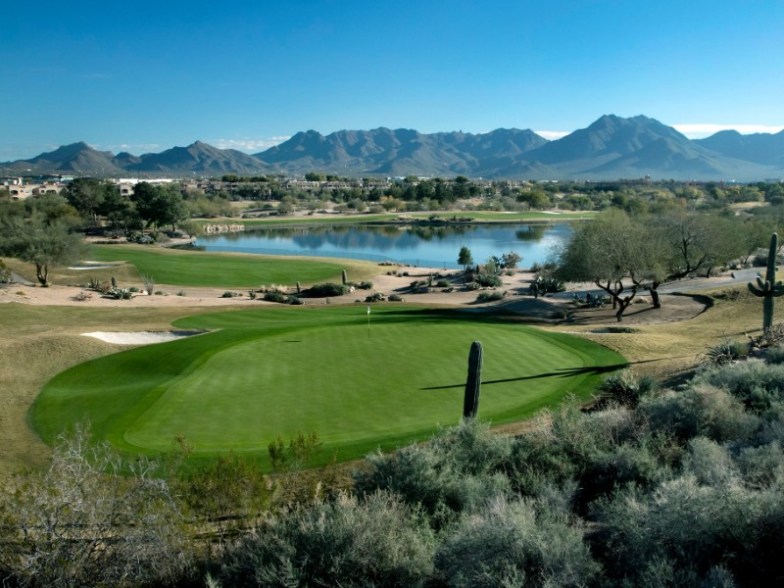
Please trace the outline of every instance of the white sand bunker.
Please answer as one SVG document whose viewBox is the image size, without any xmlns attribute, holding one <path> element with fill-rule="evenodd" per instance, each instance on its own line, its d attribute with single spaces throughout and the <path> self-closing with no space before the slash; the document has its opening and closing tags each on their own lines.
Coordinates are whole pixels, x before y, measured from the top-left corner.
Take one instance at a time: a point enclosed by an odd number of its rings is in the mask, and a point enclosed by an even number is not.
<svg viewBox="0 0 784 588">
<path fill-rule="evenodd" d="M 124 345 L 142 345 L 166 342 L 203 333 L 206 331 L 141 331 L 139 332 L 96 332 L 84 333 L 81 335 L 96 338 L 108 343 Z"/>
<path fill-rule="evenodd" d="M 77 270 L 81 271 L 85 270 L 108 269 L 114 268 L 124 264 L 125 262 L 121 261 L 117 262 L 84 261 L 83 261 L 75 265 L 68 267 L 69 270 Z"/>
</svg>

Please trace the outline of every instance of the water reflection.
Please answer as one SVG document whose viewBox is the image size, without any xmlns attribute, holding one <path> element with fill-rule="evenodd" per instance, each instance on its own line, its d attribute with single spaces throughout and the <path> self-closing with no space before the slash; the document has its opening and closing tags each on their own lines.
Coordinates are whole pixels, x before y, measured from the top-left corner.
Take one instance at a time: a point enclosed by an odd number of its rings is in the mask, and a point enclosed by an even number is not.
<svg viewBox="0 0 784 588">
<path fill-rule="evenodd" d="M 482 262 L 491 257 L 514 251 L 523 257 L 522 266 L 529 266 L 535 262 L 542 263 L 552 254 L 553 249 L 565 241 L 572 232 L 567 223 L 548 224 L 458 225 L 382 225 L 339 225 L 331 226 L 264 228 L 246 232 L 204 236 L 195 243 L 209 251 L 233 251 L 266 254 L 305 255 L 362 259 L 451 268 L 458 268 L 457 257 L 461 246 L 468 246 L 476 262 Z"/>
</svg>

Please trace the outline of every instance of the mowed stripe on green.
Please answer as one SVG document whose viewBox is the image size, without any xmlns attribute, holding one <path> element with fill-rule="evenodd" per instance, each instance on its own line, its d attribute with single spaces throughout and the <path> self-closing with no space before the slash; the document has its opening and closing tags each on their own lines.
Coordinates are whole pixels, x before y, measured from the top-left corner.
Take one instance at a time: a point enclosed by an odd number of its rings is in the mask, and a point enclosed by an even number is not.
<svg viewBox="0 0 784 588">
<path fill-rule="evenodd" d="M 499 424 L 522 418 L 570 393 L 588 394 L 599 381 L 601 366 L 622 366 L 623 360 L 618 354 L 584 340 L 511 324 L 478 320 L 470 315 L 409 308 L 376 307 L 368 318 L 364 306 L 314 309 L 279 309 L 211 314 L 177 321 L 180 326 L 226 325 L 223 330 L 177 342 L 143 347 L 84 364 L 60 375 L 47 386 L 33 409 L 33 421 L 46 440 L 82 414 L 94 422 L 93 430 L 124 449 L 157 452 L 171 449 L 174 437 L 183 436 L 201 456 L 229 450 L 265 454 L 268 443 L 279 436 L 288 439 L 301 432 L 318 434 L 324 456 L 358 457 L 378 447 L 388 448 L 426 436 L 438 427 L 460 421 L 468 349 L 473 339 L 482 341 L 485 351 L 480 417 Z M 103 383 L 95 382 L 101 372 Z"/>
<path fill-rule="evenodd" d="M 125 261 L 134 265 L 140 274 L 153 277 L 156 282 L 180 286 L 242 288 L 257 287 L 263 284 L 292 284 L 298 281 L 307 284 L 340 279 L 341 272 L 345 265 L 331 261 L 307 260 L 289 257 L 236 254 L 208 253 L 197 251 L 171 250 L 144 246 L 124 245 L 98 245 L 92 247 L 91 256 L 98 261 Z"/>
</svg>

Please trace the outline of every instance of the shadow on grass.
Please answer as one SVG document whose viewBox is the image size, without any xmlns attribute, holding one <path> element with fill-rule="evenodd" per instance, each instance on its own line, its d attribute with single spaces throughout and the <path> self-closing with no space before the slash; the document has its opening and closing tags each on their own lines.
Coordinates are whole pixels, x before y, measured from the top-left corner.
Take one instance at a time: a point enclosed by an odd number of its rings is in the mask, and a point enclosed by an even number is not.
<svg viewBox="0 0 784 588">
<path fill-rule="evenodd" d="M 531 380 L 551 377 L 556 378 L 570 377 L 587 374 L 597 375 L 608 373 L 629 367 L 633 365 L 639 365 L 649 363 L 653 363 L 671 358 L 662 358 L 658 359 L 653 359 L 611 364 L 603 366 L 587 366 L 572 368 L 563 368 L 555 371 L 514 378 L 510 378 L 482 381 L 481 384 L 486 385 Z M 464 382 L 459 384 L 420 388 L 420 390 L 426 391 L 431 390 L 441 390 L 466 387 Z"/>
<path fill-rule="evenodd" d="M 508 378 L 492 380 L 482 380 L 481 385 L 487 385 L 546 378 L 562 378 L 588 374 L 598 375 L 615 371 L 629 366 L 629 363 L 618 363 L 604 366 L 587 366 L 571 368 L 565 368 L 554 371 L 514 378 Z M 422 388 L 420 390 L 436 390 L 457 388 L 461 388 L 465 387 L 465 382 L 453 385 L 437 386 Z"/>
</svg>

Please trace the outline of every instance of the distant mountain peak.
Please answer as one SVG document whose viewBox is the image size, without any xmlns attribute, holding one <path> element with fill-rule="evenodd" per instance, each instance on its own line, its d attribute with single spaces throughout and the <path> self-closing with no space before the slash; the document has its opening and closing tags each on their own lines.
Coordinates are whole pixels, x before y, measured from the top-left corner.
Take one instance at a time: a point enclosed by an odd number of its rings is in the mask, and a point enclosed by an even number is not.
<svg viewBox="0 0 784 588">
<path fill-rule="evenodd" d="M 135 156 L 125 152 L 117 155 L 96 150 L 83 141 L 63 146 L 28 160 L 0 164 L 0 168 L 6 173 L 76 173 L 84 175 L 120 176 L 129 173 L 177 176 L 237 174 L 250 175 L 273 173 L 301 174 L 315 170 L 343 175 L 436 176 L 465 175 L 471 177 L 536 179 L 616 179 L 649 176 L 654 178 L 751 181 L 784 176 L 784 133 L 743 135 L 735 131 L 723 131 L 705 139 L 692 141 L 673 128 L 643 114 L 626 118 L 613 114 L 604 114 L 587 126 L 554 141 L 548 141 L 529 129 L 501 128 L 478 134 L 456 131 L 425 134 L 413 129 L 380 127 L 370 130 L 341 130 L 324 135 L 313 129 L 298 132 L 286 141 L 253 156 L 233 149 L 220 149 L 198 139 L 188 146 Z"/>
</svg>

